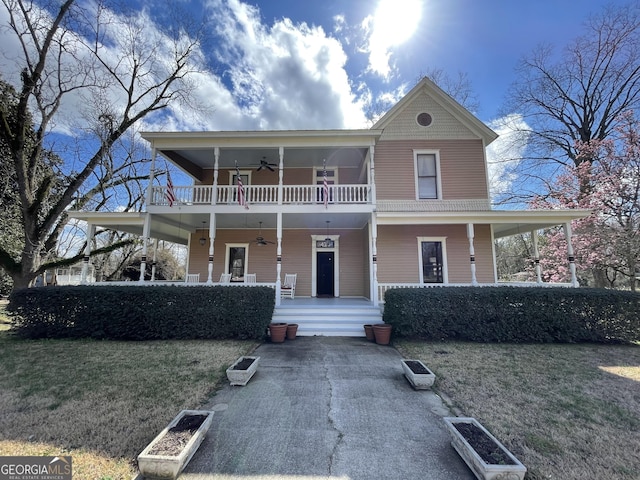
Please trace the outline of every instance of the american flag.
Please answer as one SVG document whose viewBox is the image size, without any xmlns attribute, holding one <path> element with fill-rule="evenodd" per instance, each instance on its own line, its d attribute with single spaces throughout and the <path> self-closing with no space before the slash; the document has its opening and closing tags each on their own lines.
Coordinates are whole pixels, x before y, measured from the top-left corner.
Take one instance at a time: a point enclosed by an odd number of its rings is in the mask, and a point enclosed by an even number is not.
<svg viewBox="0 0 640 480">
<path fill-rule="evenodd" d="M 328 208 L 329 190 L 327 175 L 326 166 L 326 162 L 323 162 L 323 194 L 324 204 L 325 208 Z"/>
<path fill-rule="evenodd" d="M 246 202 L 245 191 L 242 180 L 239 168 L 236 166 L 237 188 L 237 192 L 238 204 L 242 206 L 246 209 L 250 209 L 249 208 Z"/>
<path fill-rule="evenodd" d="M 174 190 L 174 188 L 169 171 L 167 169 L 167 187 L 165 192 L 165 196 L 168 202 L 170 207 L 174 206 L 173 205 L 176 201 L 176 196 Z"/>
</svg>

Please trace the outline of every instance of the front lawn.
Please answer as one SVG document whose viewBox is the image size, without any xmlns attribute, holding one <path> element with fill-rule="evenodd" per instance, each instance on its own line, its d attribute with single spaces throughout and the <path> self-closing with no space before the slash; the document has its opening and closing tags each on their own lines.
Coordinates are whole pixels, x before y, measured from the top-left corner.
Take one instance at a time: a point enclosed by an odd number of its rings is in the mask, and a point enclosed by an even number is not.
<svg viewBox="0 0 640 480">
<path fill-rule="evenodd" d="M 452 404 L 462 415 L 475 417 L 507 446 L 528 468 L 528 479 L 540 480 L 545 479 L 581 480 L 588 479 L 630 480 L 640 478 L 640 347 L 584 344 L 556 344 L 534 345 L 490 344 L 454 342 L 448 343 L 435 343 L 396 341 L 395 345 L 406 358 L 421 359 L 437 376 L 435 388 L 447 396 Z"/>
<path fill-rule="evenodd" d="M 0 455 L 73 455 L 74 479 L 130 480 L 137 472 L 134 463 L 135 458 L 181 409 L 199 407 L 206 401 L 225 374 L 224 370 L 241 355 L 249 353 L 257 344 L 251 341 L 171 341 L 127 342 L 80 340 L 19 340 L 0 331 Z"/>
</svg>

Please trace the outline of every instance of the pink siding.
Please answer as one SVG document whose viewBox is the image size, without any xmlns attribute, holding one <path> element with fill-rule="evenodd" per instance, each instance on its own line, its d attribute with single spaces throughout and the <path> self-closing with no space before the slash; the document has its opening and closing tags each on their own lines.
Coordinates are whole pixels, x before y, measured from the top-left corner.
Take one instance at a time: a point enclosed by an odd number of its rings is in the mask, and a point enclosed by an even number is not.
<svg viewBox="0 0 640 480">
<path fill-rule="evenodd" d="M 368 296 L 368 245 L 367 228 L 358 230 L 344 230 L 332 231 L 331 235 L 340 235 L 340 296 Z M 326 229 L 316 230 L 283 230 L 282 252 L 282 280 L 286 273 L 297 273 L 296 295 L 310 296 L 312 287 L 312 244 L 311 235 L 326 235 Z M 250 243 L 248 251 L 248 273 L 256 273 L 258 282 L 276 282 L 276 245 L 258 246 Z M 220 230 L 216 232 L 214 259 L 213 281 L 217 282 L 225 269 L 226 243 L 246 243 L 258 236 L 258 230 Z M 189 273 L 200 273 L 201 283 L 207 280 L 208 244 L 202 247 L 199 243 L 201 231 L 191 236 L 191 250 L 189 256 Z M 265 240 L 276 241 L 275 230 L 262 230 Z"/>
<path fill-rule="evenodd" d="M 466 233 L 466 225 L 403 225 L 399 226 L 382 225 L 378 227 L 378 282 L 383 283 L 399 282 L 404 283 L 420 283 L 420 272 L 417 237 L 446 237 L 448 277 L 449 283 L 467 283 L 471 281 L 469 254 L 469 245 Z M 492 257 L 492 248 L 490 230 L 489 225 L 476 225 L 474 242 L 476 262 L 476 275 L 479 283 L 490 283 L 494 281 Z"/>
<path fill-rule="evenodd" d="M 438 150 L 440 155 L 442 194 L 443 200 L 464 199 L 484 199 L 488 198 L 482 140 L 440 140 L 436 141 L 428 140 L 398 141 L 379 141 L 375 151 L 376 186 L 378 199 L 401 199 L 416 200 L 415 185 L 414 160 L 413 151 L 417 149 L 432 150 Z"/>
<path fill-rule="evenodd" d="M 283 174 L 283 185 L 310 185 L 314 183 L 314 169 L 310 168 L 285 168 Z M 274 172 L 264 169 L 259 172 L 253 169 L 251 175 L 251 184 L 256 185 L 277 185 L 279 176 L 278 170 L 276 167 Z M 360 176 L 360 168 L 339 168 L 338 173 L 338 183 L 343 184 L 357 184 Z M 195 184 L 209 185 L 213 184 L 213 169 L 205 169 L 203 172 L 203 181 Z M 220 169 L 218 177 L 219 185 L 229 185 L 229 169 Z"/>
</svg>

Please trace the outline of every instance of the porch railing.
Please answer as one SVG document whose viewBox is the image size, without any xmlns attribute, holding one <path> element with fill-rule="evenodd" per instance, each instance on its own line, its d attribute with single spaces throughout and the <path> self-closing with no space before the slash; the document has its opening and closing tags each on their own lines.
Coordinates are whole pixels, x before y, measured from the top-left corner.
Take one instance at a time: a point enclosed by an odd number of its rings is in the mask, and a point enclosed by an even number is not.
<svg viewBox="0 0 640 480">
<path fill-rule="evenodd" d="M 458 287 L 468 286 L 483 287 L 500 287 L 504 286 L 521 287 L 540 287 L 544 288 L 557 287 L 561 287 L 570 288 L 574 286 L 570 283 L 548 283 L 526 282 L 500 282 L 496 283 L 485 283 L 473 285 L 470 283 L 431 283 L 427 284 L 413 283 L 378 283 L 378 298 L 380 303 L 384 303 L 384 296 L 387 291 L 394 288 L 435 288 Z"/>
<path fill-rule="evenodd" d="M 332 204 L 366 204 L 371 202 L 370 191 L 370 186 L 365 184 L 329 185 L 327 203 Z M 284 185 L 282 203 L 289 205 L 316 204 L 323 204 L 325 200 L 325 191 L 323 185 Z M 183 205 L 211 205 L 213 196 L 213 186 L 178 186 L 173 188 L 175 199 L 175 203 Z M 244 187 L 246 203 L 251 204 L 278 204 L 278 185 L 248 185 Z M 217 187 L 216 203 L 224 205 L 238 204 L 238 187 L 225 185 Z M 168 205 L 169 203 L 166 197 L 167 188 L 163 186 L 153 186 L 151 194 L 150 204 L 159 206 Z"/>
</svg>

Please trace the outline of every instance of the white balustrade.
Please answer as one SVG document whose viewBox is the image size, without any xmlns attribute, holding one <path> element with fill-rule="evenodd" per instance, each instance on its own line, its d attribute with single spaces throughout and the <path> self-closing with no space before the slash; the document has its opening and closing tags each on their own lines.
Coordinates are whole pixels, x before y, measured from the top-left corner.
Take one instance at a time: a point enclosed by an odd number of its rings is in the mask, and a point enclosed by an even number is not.
<svg viewBox="0 0 640 480">
<path fill-rule="evenodd" d="M 355 185 L 328 185 L 328 204 L 365 204 L 370 202 L 370 186 L 365 184 Z M 324 185 L 283 185 L 283 204 L 299 205 L 304 204 L 324 204 Z M 177 204 L 186 205 L 211 205 L 213 186 L 196 186 L 177 186 L 173 188 Z M 278 203 L 278 185 L 248 185 L 244 187 L 246 204 L 270 204 L 274 205 Z M 238 189 L 236 185 L 219 186 L 217 188 L 216 204 L 238 204 Z M 166 187 L 156 185 L 152 190 L 151 205 L 169 205 L 166 196 Z"/>
</svg>

